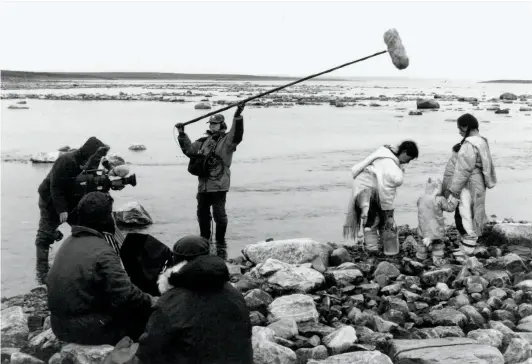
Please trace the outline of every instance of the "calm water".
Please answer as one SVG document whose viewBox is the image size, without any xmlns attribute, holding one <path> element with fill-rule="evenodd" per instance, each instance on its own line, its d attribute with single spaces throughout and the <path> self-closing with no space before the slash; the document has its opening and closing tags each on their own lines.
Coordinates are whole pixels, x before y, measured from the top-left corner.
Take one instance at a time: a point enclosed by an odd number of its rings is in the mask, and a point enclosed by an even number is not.
<svg viewBox="0 0 532 364">
<path fill-rule="evenodd" d="M 481 132 L 490 142 L 500 184 L 488 192 L 487 205 L 488 214 L 532 220 L 532 117 L 518 111 L 520 104 L 503 105 L 512 109 L 509 117 L 484 110 L 490 103 L 480 103 L 481 111 L 466 103 L 440 102 L 440 112 L 426 112 L 421 116 L 407 116 L 408 110 L 415 109 L 415 102 L 390 102 L 376 108 L 365 107 L 297 106 L 290 108 L 245 108 L 245 137 L 233 158 L 231 191 L 228 196 L 227 209 L 230 223 L 227 234 L 231 256 L 237 255 L 244 245 L 268 238 L 310 237 L 322 241 L 341 241 L 342 226 L 350 188 L 350 167 L 382 144 L 395 144 L 406 138 L 414 139 L 420 147 L 420 158 L 407 166 L 405 181 L 396 198 L 396 223 L 417 226 L 416 201 L 428 176 L 441 177 L 451 148 L 459 139 L 455 124 L 444 120 L 455 118 L 465 112 L 472 112 L 481 120 L 490 122 L 481 124 Z M 116 207 L 133 200 L 139 201 L 153 217 L 155 224 L 144 230 L 171 246 L 181 235 L 199 232 L 196 220 L 196 179 L 186 171 L 187 162 L 174 140 L 173 126 L 176 122 L 189 120 L 205 112 L 193 108 L 193 103 L 128 102 L 124 101 L 62 101 L 28 100 L 29 110 L 7 110 L 14 100 L 1 100 L 2 159 L 1 228 L 1 293 L 8 296 L 24 292 L 34 286 L 34 240 L 38 221 L 37 188 L 51 165 L 35 165 L 14 160 L 29 158 L 34 153 L 52 151 L 64 145 L 77 147 L 94 134 L 113 147 L 111 151 L 125 157 L 137 177 L 138 185 L 113 193 Z M 339 83 L 339 92 L 394 96 L 404 93 L 434 92 L 491 99 L 507 91 L 519 94 L 530 93 L 530 86 L 463 83 L 445 83 L 438 81 L 368 81 Z M 132 89 L 32 90 L 17 92 L 42 93 L 96 92 L 105 93 L 158 91 Z M 206 128 L 205 121 L 186 126 L 191 139 L 200 137 Z M 146 144 L 147 151 L 137 153 L 127 150 L 132 143 Z M 214 90 L 219 98 L 234 99 L 220 90 Z M 63 234 L 68 234 L 68 225 L 61 227 Z M 229 119 L 233 113 L 229 111 L 223 114 Z M 55 243 L 52 254 L 60 244 Z"/>
</svg>

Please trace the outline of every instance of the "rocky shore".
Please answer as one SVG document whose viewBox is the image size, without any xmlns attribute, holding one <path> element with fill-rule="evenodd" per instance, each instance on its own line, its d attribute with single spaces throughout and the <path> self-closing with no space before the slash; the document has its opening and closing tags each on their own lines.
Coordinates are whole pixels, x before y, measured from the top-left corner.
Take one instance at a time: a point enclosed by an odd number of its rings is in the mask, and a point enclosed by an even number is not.
<svg viewBox="0 0 532 364">
<path fill-rule="evenodd" d="M 303 363 L 340 364 L 344 363 L 385 364 L 398 363 L 435 364 L 480 363 L 493 364 L 532 364 L 532 223 L 505 221 L 491 224 L 475 253 L 464 266 L 452 262 L 440 268 L 414 259 L 414 243 L 420 239 L 415 231 L 406 226 L 400 228 L 401 255 L 393 257 L 370 257 L 358 247 L 319 242 L 309 239 L 267 241 L 246 246 L 239 257 L 228 262 L 232 284 L 244 294 L 253 324 L 254 363 L 258 364 L 275 363 L 290 364 Z M 112 350 L 112 346 L 86 346 L 59 342 L 51 331 L 49 315 L 46 305 L 46 287 L 41 286 L 24 295 L 2 299 L 2 363 L 101 363 Z M 457 242 L 458 234 L 451 225 L 448 229 L 449 249 Z"/>
</svg>

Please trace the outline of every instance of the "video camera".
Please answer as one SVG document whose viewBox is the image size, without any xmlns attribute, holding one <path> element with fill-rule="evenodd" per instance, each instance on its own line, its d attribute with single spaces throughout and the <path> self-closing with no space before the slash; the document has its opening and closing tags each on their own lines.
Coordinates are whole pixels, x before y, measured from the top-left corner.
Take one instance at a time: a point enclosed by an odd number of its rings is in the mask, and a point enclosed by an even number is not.
<svg viewBox="0 0 532 364">
<path fill-rule="evenodd" d="M 127 185 L 136 186 L 136 175 L 134 174 L 127 176 L 129 173 L 129 169 L 124 165 L 112 166 L 108 159 L 103 159 L 102 162 L 103 169 L 84 170 L 75 178 L 75 194 L 79 197 L 81 197 L 88 193 L 97 191 L 106 193 L 110 190 L 121 190 Z M 101 175 L 97 173 L 101 171 Z"/>
</svg>

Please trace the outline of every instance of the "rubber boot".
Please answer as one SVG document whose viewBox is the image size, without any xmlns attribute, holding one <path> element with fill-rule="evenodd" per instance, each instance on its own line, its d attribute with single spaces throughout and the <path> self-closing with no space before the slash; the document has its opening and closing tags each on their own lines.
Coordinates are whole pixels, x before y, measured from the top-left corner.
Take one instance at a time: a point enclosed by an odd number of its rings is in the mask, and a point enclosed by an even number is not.
<svg viewBox="0 0 532 364">
<path fill-rule="evenodd" d="M 50 247 L 48 245 L 36 244 L 36 272 L 37 280 L 39 284 L 46 284 L 46 277 L 49 270 L 49 251 Z"/>
<path fill-rule="evenodd" d="M 204 238 L 208 240 L 211 238 L 211 219 L 203 221 L 200 219 L 199 221 L 200 235 Z"/>
<path fill-rule="evenodd" d="M 227 246 L 225 238 L 225 236 L 227 228 L 227 224 L 223 224 L 217 223 L 216 226 L 216 252 L 217 256 L 225 260 L 227 260 Z"/>
</svg>

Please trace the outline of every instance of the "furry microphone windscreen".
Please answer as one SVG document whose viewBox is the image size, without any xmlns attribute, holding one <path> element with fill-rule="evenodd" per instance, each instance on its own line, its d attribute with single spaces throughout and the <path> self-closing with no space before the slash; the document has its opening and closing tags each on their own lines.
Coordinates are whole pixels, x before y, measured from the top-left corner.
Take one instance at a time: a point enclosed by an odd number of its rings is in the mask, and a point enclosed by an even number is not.
<svg viewBox="0 0 532 364">
<path fill-rule="evenodd" d="M 400 70 L 407 68 L 409 64 L 409 60 L 402 42 L 397 30 L 393 28 L 385 32 L 384 37 L 384 41 L 387 46 L 388 52 L 390 54 L 392 61 L 396 68 Z"/>
</svg>

